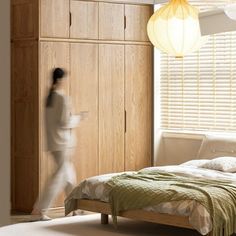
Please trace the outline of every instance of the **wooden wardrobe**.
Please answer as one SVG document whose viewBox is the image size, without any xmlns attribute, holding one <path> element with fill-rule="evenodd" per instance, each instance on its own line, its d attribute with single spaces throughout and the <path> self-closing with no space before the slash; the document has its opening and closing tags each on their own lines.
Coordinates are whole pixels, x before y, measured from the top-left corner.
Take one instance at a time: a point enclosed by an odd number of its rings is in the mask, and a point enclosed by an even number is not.
<svg viewBox="0 0 236 236">
<path fill-rule="evenodd" d="M 47 0 L 11 0 L 12 32 L 12 128 L 12 209 L 30 212 L 38 195 L 42 192 L 48 178 L 53 171 L 54 165 L 51 157 L 45 150 L 44 114 L 45 98 L 49 90 L 52 68 L 61 67 L 68 70 L 66 92 L 71 98 L 74 108 L 73 113 L 77 114 L 81 111 L 89 111 L 88 118 L 76 128 L 78 144 L 74 158 L 77 174 L 78 182 L 93 175 L 130 170 L 137 170 L 152 164 L 153 96 L 153 48 L 148 39 L 146 32 L 146 24 L 153 12 L 152 0 L 107 1 Z M 63 207 L 63 195 L 57 199 L 54 207 Z"/>
</svg>

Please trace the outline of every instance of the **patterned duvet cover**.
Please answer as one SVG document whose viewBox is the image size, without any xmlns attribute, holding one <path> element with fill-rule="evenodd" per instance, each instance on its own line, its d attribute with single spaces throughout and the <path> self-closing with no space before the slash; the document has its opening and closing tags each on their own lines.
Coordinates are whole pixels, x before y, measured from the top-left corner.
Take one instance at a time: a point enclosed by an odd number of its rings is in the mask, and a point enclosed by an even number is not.
<svg viewBox="0 0 236 236">
<path fill-rule="evenodd" d="M 206 208 L 197 202 L 193 200 L 186 200 L 182 201 L 175 201 L 162 203 L 158 205 L 154 206 L 145 207 L 143 210 L 156 212 L 161 213 L 165 213 L 173 215 L 188 216 L 189 218 L 189 222 L 193 228 L 197 230 L 200 234 L 205 235 L 212 230 L 212 222 L 211 217 Z M 97 200 L 105 202 L 109 202 L 109 189 L 106 183 L 114 176 L 119 175 L 125 173 L 123 172 L 121 173 L 115 173 L 102 175 L 89 178 L 83 181 L 79 186 L 74 189 L 65 202 L 65 207 L 66 213 L 70 212 L 77 209 L 77 199 L 84 199 Z M 218 171 L 201 168 L 190 166 L 176 165 L 178 166 L 171 166 L 155 167 L 145 168 L 145 170 L 159 170 L 163 172 L 172 173 L 182 176 L 188 176 L 198 178 L 213 179 L 218 179 L 230 181 L 236 184 L 236 174 L 230 173 L 226 173 Z M 128 173 L 133 173 L 131 172 L 125 172 Z"/>
</svg>

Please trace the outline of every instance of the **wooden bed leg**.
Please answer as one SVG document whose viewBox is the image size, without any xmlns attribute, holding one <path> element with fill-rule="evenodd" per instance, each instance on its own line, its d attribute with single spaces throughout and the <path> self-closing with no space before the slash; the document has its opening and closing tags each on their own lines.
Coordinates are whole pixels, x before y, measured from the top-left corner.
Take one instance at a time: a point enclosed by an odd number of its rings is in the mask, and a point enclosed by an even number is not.
<svg viewBox="0 0 236 236">
<path fill-rule="evenodd" d="M 106 214 L 101 213 L 101 224 L 108 224 L 108 215 Z"/>
</svg>

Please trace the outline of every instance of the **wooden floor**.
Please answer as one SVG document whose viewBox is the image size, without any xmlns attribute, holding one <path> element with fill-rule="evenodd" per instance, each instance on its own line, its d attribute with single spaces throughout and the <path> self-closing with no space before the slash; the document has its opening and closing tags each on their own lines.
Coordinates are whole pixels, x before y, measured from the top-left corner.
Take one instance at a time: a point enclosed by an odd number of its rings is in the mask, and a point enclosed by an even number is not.
<svg viewBox="0 0 236 236">
<path fill-rule="evenodd" d="M 162 225 L 159 225 L 158 228 L 158 235 L 163 236 L 174 236 L 172 235 L 179 236 L 200 236 L 200 234 L 199 234 L 195 231 L 183 229 L 183 230 L 179 228 L 174 227 L 170 227 Z M 26 222 L 28 222 L 30 218 L 30 215 L 25 213 L 19 212 L 13 212 L 11 216 L 11 224 L 21 223 Z M 55 218 L 65 217 L 64 216 L 64 210 L 63 210 L 55 212 L 55 211 L 52 213 L 50 213 L 47 215 L 54 219 Z M 91 212 L 78 210 L 77 212 L 76 210 L 77 215 L 80 215 L 95 214 Z M 150 223 L 150 225 L 154 224 L 155 223 Z"/>
<path fill-rule="evenodd" d="M 179 236 L 202 236 L 197 231 L 188 229 L 183 229 L 175 227 L 168 226 L 162 225 L 158 225 L 158 234 L 156 235 L 163 236 L 174 236 L 172 235 Z M 11 224 L 21 223 L 24 222 L 28 222 L 30 218 L 30 215 L 25 213 L 19 212 L 13 212 L 11 216 Z M 64 210 L 60 210 L 58 211 L 53 211 L 47 215 L 54 219 L 57 218 L 64 217 Z M 80 210 L 76 211 L 77 216 L 78 215 L 81 215 L 94 214 L 93 212 L 83 211 Z M 154 224 L 155 223 L 150 223 L 150 225 Z M 236 234 L 233 235 L 236 236 Z"/>
<path fill-rule="evenodd" d="M 22 222 L 26 222 L 30 220 L 30 214 L 21 212 L 12 212 L 10 219 L 11 220 L 11 224 L 21 223 Z M 54 212 L 49 212 L 47 215 L 53 219 L 58 218 L 65 217 L 64 210 L 65 209 L 60 209 L 62 210 L 52 211 Z M 75 212 L 78 216 L 79 215 L 91 214 L 91 212 L 81 211 L 79 210 Z M 73 214 L 68 215 L 70 216 Z"/>
</svg>

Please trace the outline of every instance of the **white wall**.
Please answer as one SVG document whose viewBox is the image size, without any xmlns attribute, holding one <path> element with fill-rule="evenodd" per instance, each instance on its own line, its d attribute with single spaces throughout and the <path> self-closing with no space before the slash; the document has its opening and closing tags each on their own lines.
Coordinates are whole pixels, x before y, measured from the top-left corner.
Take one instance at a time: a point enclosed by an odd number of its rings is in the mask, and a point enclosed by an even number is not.
<svg viewBox="0 0 236 236">
<path fill-rule="evenodd" d="M 9 223 L 10 205 L 10 0 L 0 0 L 0 227 Z"/>
</svg>

